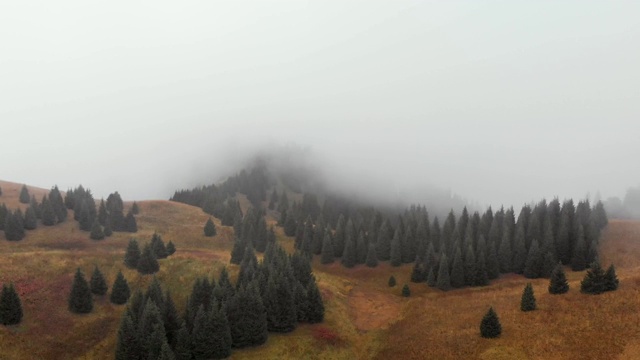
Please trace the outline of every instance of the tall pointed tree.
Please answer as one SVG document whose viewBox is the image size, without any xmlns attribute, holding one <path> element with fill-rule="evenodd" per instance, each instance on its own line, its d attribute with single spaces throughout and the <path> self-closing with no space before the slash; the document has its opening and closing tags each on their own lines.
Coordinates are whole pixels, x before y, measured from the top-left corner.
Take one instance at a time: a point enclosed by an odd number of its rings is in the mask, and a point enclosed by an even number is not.
<svg viewBox="0 0 640 360">
<path fill-rule="evenodd" d="M 130 289 L 126 280 L 124 276 L 121 271 L 119 271 L 112 287 L 110 298 L 111 303 L 121 305 L 126 303 L 130 296 Z"/>
<path fill-rule="evenodd" d="M 502 327 L 500 323 L 499 319 L 492 306 L 490 308 L 483 318 L 480 325 L 480 333 L 483 338 L 496 338 L 500 336 L 502 331 Z"/>
<path fill-rule="evenodd" d="M 15 325 L 21 322 L 23 315 L 22 305 L 18 294 L 15 289 L 13 284 L 4 284 L 0 296 L 0 324 L 5 325 Z"/>
<path fill-rule="evenodd" d="M 106 294 L 108 290 L 108 286 L 104 277 L 97 266 L 95 267 L 90 280 L 90 287 L 91 293 L 96 294 L 94 295 L 102 296 Z"/>
<path fill-rule="evenodd" d="M 566 277 L 561 262 L 555 268 L 551 275 L 548 289 L 550 294 L 563 294 L 569 291 L 569 285 Z"/>
<path fill-rule="evenodd" d="M 521 299 L 521 303 L 520 307 L 521 311 L 526 312 L 534 310 L 536 310 L 537 306 L 536 305 L 536 301 L 531 283 L 527 283 L 527 284 L 524 289 L 523 292 Z"/>
<path fill-rule="evenodd" d="M 68 308 L 71 312 L 80 314 L 85 313 L 90 313 L 93 309 L 93 298 L 88 284 L 81 270 L 78 268 L 75 275 L 68 301 Z"/>
</svg>

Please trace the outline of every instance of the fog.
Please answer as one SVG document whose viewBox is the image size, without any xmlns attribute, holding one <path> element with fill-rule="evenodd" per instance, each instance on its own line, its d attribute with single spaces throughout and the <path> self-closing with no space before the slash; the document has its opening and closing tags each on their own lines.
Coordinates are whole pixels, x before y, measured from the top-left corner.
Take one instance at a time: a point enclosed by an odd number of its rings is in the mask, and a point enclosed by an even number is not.
<svg viewBox="0 0 640 360">
<path fill-rule="evenodd" d="M 438 188 L 482 205 L 518 205 L 545 197 L 623 196 L 627 187 L 639 185 L 640 46 L 640 2 L 610 2 L 340 1 L 208 1 L 170 2 L 4 1 L 0 8 L 0 179 L 48 188 L 57 183 L 63 190 L 81 183 L 102 198 L 117 189 L 125 199 L 166 199 L 177 189 L 219 181 L 261 150 L 305 154 L 332 186 L 373 196 L 385 191 L 410 199 L 417 189 Z"/>
</svg>

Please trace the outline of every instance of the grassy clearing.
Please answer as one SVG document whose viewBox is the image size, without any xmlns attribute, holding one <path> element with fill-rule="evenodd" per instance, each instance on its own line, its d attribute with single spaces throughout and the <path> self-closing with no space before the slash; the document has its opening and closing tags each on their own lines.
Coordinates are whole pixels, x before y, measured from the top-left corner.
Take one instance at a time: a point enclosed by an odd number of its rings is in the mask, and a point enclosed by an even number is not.
<svg viewBox="0 0 640 360">
<path fill-rule="evenodd" d="M 601 259 L 604 265 L 615 262 L 620 280 L 620 290 L 596 296 L 580 294 L 578 288 L 584 273 L 567 272 L 571 290 L 567 295 L 553 296 L 547 293 L 547 280 L 532 280 L 539 310 L 524 314 L 518 309 L 521 293 L 527 280 L 520 276 L 505 275 L 488 287 L 443 292 L 409 282 L 411 265 L 394 268 L 385 263 L 373 269 L 361 266 L 348 270 L 338 264 L 322 265 L 316 260 L 313 266 L 326 305 L 326 320 L 323 324 L 299 326 L 292 334 L 271 334 L 267 343 L 259 347 L 234 351 L 232 358 L 241 359 L 388 359 L 462 359 L 631 359 L 640 357 L 640 290 L 640 222 L 611 221 L 602 241 Z M 152 279 L 125 268 L 121 261 L 131 234 L 119 233 L 104 241 L 91 241 L 87 233 L 79 231 L 76 221 L 27 232 L 26 238 L 19 242 L 0 241 L 0 284 L 13 280 L 23 301 L 25 317 L 21 325 L 14 327 L 0 327 L 0 344 L 3 358 L 12 359 L 113 359 L 115 337 L 123 307 L 113 306 L 105 299 L 96 299 L 96 310 L 91 314 L 80 316 L 67 312 L 67 298 L 75 268 L 80 267 L 88 277 L 94 266 L 98 264 L 111 285 L 118 271 L 122 270 L 133 289 L 146 288 Z M 181 312 L 194 280 L 200 276 L 216 277 L 223 266 L 227 265 L 234 279 L 238 267 L 228 264 L 233 235 L 230 228 L 223 227 L 214 219 L 218 232 L 214 238 L 205 238 L 201 229 L 208 217 L 198 208 L 165 201 L 140 201 L 139 232 L 133 235 L 143 243 L 156 231 L 175 243 L 178 250 L 171 258 L 161 261 L 161 269 L 157 276 L 171 293 Z M 480 338 L 478 328 L 481 317 L 489 306 L 494 306 L 503 324 L 503 335 L 499 339 L 489 340 Z M 0 200 L 15 208 L 20 184 L 0 182 L 4 193 Z M 293 242 L 277 228 L 277 240 L 288 250 L 293 250 Z M 410 284 L 411 298 L 402 298 L 400 293 L 403 283 Z M 391 289 L 387 284 L 390 274 L 396 277 L 397 285 Z M 39 198 L 46 190 L 30 188 Z"/>
</svg>

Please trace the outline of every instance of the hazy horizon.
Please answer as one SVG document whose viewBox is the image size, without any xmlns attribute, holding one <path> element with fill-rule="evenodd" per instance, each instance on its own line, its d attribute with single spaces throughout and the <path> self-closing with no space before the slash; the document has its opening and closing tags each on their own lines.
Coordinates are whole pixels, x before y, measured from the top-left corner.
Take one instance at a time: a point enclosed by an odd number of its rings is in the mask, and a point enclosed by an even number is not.
<svg viewBox="0 0 640 360">
<path fill-rule="evenodd" d="M 80 184 L 91 189 L 98 199 L 118 190 L 125 200 L 167 199 L 178 189 L 219 181 L 253 154 L 264 149 L 306 148 L 332 184 L 380 191 L 373 184 L 387 184 L 395 190 L 438 187 L 483 205 L 518 205 L 543 198 L 584 198 L 586 194 L 623 197 L 626 188 L 640 184 L 640 167 L 634 166 L 640 153 L 640 70 L 639 23 L 640 2 L 416 2 L 363 1 L 320 2 L 278 1 L 154 3 L 121 2 L 6 2 L 0 5 L 0 111 L 2 122 L 0 179 L 48 188 L 56 184 L 63 190 Z"/>
</svg>

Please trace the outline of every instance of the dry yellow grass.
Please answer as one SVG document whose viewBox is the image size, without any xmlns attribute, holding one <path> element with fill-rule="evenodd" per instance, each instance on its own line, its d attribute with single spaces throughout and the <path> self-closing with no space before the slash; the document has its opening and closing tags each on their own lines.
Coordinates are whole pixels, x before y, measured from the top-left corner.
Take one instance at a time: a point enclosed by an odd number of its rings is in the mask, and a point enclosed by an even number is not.
<svg viewBox="0 0 640 360">
<path fill-rule="evenodd" d="M 567 272 L 572 290 L 567 295 L 553 296 L 547 293 L 547 280 L 532 281 L 540 310 L 523 314 L 519 309 L 520 295 L 527 280 L 519 276 L 507 275 L 487 287 L 442 292 L 420 284 L 410 284 L 412 293 L 410 299 L 399 296 L 402 285 L 409 282 L 411 265 L 394 268 L 385 263 L 374 269 L 361 266 L 348 270 L 338 264 L 322 265 L 315 261 L 313 267 L 325 300 L 326 318 L 324 324 L 299 326 L 293 333 L 284 335 L 271 334 L 267 343 L 259 347 L 234 351 L 231 358 L 264 359 L 425 359 L 640 359 L 640 273 L 640 222 L 611 221 L 602 241 L 601 259 L 604 265 L 615 262 L 621 283 L 618 291 L 595 296 L 579 294 L 579 283 L 585 273 Z M 24 322 L 16 327 L 0 327 L 0 359 L 113 359 L 117 328 L 123 307 L 113 306 L 106 300 L 98 300 L 93 314 L 81 316 L 69 314 L 66 303 L 73 273 L 78 266 L 88 275 L 97 263 L 111 285 L 118 270 L 122 270 L 133 288 L 146 288 L 152 278 L 124 268 L 122 262 L 124 251 L 131 234 L 119 233 L 103 241 L 91 241 L 87 233 L 79 231 L 76 222 L 70 220 L 65 223 L 28 232 L 26 238 L 19 242 L 0 241 L 0 284 L 11 281 L 17 284 L 25 310 Z M 196 276 L 217 276 L 222 266 L 228 266 L 234 278 L 238 267 L 227 265 L 232 244 L 232 231 L 214 218 L 219 234 L 213 238 L 203 237 L 202 228 L 208 216 L 195 207 L 166 201 L 139 201 L 141 212 L 138 216 L 139 233 L 133 235 L 143 243 L 149 240 L 155 230 L 176 244 L 178 251 L 171 258 L 161 261 L 161 270 L 157 275 L 182 310 Z M 478 324 L 488 306 L 494 306 L 503 324 L 503 335 L 499 339 L 489 340 L 480 338 Z M 4 193 L 0 200 L 13 208 L 18 205 L 17 196 L 21 184 L 0 182 Z M 287 249 L 293 249 L 293 242 L 277 228 L 278 241 Z M 315 336 L 320 330 L 332 332 L 338 338 L 331 343 Z M 387 287 L 387 280 L 392 273 L 399 284 L 393 288 Z M 29 188 L 39 199 L 47 190 Z"/>
</svg>

